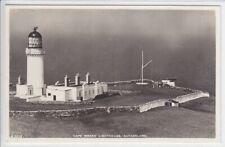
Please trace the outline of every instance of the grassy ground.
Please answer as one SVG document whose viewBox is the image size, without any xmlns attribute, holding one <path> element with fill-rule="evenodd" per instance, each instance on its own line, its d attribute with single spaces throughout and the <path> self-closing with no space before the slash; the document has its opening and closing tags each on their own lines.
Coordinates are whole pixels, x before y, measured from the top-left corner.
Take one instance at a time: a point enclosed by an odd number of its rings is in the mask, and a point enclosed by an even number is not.
<svg viewBox="0 0 225 147">
<path fill-rule="evenodd" d="M 121 90 L 140 91 L 137 93 L 118 95 L 112 96 L 94 100 L 95 102 L 91 104 L 79 104 L 75 105 L 67 104 L 38 104 L 27 102 L 26 103 L 24 99 L 14 98 L 12 95 L 10 98 L 10 110 L 20 110 L 24 111 L 35 110 L 61 110 L 68 109 L 83 108 L 101 106 L 132 106 L 141 104 L 158 99 L 166 99 L 173 98 L 179 95 L 187 94 L 188 92 L 181 90 L 165 88 L 151 88 L 151 86 L 138 86 L 134 84 L 122 84 L 124 85 L 119 85 L 115 87 L 109 87 L 110 89 L 117 90 Z"/>
<path fill-rule="evenodd" d="M 10 118 L 10 127 L 12 136 L 19 135 L 26 137 L 68 137 L 66 138 L 76 137 L 76 135 L 120 135 L 123 137 L 127 137 L 123 135 L 140 135 L 148 137 L 164 137 L 181 138 L 186 137 L 191 138 L 200 137 L 202 138 L 215 137 L 215 131 L 214 114 L 187 109 L 180 107 L 175 108 L 169 107 L 163 107 L 143 113 L 128 113 L 130 112 L 108 114 L 102 113 L 98 113 L 82 116 L 84 117 L 76 118 L 59 119 L 51 118 L 36 118 L 32 117 L 14 118 Z"/>
<path fill-rule="evenodd" d="M 77 118 L 73 118 L 69 117 L 61 119 L 52 118 L 32 117 L 28 117 L 10 118 L 10 132 L 11 136 L 34 137 L 58 137 L 63 138 L 80 137 L 77 135 L 97 135 L 99 138 L 102 135 L 110 135 L 109 137 L 113 135 L 118 135 L 121 137 L 126 137 L 130 135 L 142 135 L 139 137 L 155 137 L 159 138 L 163 137 L 170 138 L 211 138 L 215 137 L 215 100 L 214 96 L 209 98 L 202 98 L 191 101 L 181 105 L 181 107 L 164 107 L 153 109 L 144 113 L 125 112 L 119 113 L 117 112 L 109 114 L 101 113 L 94 113 Z"/>
<path fill-rule="evenodd" d="M 32 117 L 26 116 L 10 118 L 10 135 L 13 137 L 19 136 L 20 137 L 58 137 L 63 138 L 80 137 L 76 135 L 97 135 L 97 137 L 102 137 L 101 135 L 117 135 L 121 137 L 128 137 L 131 135 L 140 135 L 140 137 L 155 137 L 159 138 L 163 137 L 170 138 L 211 138 L 215 137 L 215 97 L 202 98 L 191 101 L 181 105 L 181 107 L 164 107 L 153 109 L 144 113 L 126 112 L 114 112 L 109 114 L 98 112 L 76 118 L 67 117 L 65 118 L 54 118 Z M 186 92 L 180 91 L 175 91 L 171 93 L 170 89 L 141 89 L 141 94 L 136 94 L 110 97 L 96 100 L 95 103 L 87 105 L 79 104 L 81 105 L 68 105 L 58 104 L 59 105 L 46 104 L 48 105 L 27 103 L 19 99 L 11 98 L 10 105 L 10 110 L 29 110 L 50 109 L 68 109 L 82 107 L 87 107 L 101 105 L 109 105 L 133 104 L 139 102 L 144 102 L 158 98 L 173 97 L 182 94 L 186 94 Z M 132 85 L 128 90 L 133 89 Z M 113 87 L 119 89 L 122 87 Z M 160 96 L 157 93 L 159 92 Z"/>
<path fill-rule="evenodd" d="M 211 113 L 215 113 L 215 97 L 213 96 L 209 96 L 211 97 L 205 97 L 194 100 L 181 104 L 181 108 L 182 107 L 193 110 L 198 111 Z"/>
</svg>

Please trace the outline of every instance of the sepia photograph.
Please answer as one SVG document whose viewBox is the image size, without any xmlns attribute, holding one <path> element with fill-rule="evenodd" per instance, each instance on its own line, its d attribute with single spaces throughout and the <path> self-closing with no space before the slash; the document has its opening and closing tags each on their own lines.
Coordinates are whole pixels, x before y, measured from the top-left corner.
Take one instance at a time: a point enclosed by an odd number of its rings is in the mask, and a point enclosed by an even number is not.
<svg viewBox="0 0 225 147">
<path fill-rule="evenodd" d="M 9 75 L 8 83 L 9 91 L 7 100 L 8 110 L 8 139 L 68 138 L 118 138 L 175 139 L 208 139 L 213 140 L 218 137 L 217 127 L 219 114 L 217 105 L 220 100 L 218 93 L 218 54 L 220 50 L 218 32 L 219 10 L 217 6 L 192 6 L 186 7 L 178 6 L 55 6 L 11 6 L 7 12 L 8 43 Z"/>
</svg>

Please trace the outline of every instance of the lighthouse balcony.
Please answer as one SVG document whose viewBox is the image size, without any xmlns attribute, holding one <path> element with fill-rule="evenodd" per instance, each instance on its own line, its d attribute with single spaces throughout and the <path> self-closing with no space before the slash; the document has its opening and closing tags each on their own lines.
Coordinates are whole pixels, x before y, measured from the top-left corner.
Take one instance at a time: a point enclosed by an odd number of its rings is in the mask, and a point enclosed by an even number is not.
<svg viewBox="0 0 225 147">
<path fill-rule="evenodd" d="M 33 56 L 38 55 L 44 55 L 45 53 L 45 51 L 41 48 L 26 48 L 26 54 L 29 55 L 35 55 Z"/>
</svg>

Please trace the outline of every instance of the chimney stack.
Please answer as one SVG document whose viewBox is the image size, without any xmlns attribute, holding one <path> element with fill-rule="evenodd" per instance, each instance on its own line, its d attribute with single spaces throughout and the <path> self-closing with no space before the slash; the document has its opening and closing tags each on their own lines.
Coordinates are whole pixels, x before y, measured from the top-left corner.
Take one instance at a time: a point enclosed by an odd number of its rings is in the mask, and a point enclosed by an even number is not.
<svg viewBox="0 0 225 147">
<path fill-rule="evenodd" d="M 75 77 L 75 85 L 78 85 L 76 86 L 80 85 L 80 76 L 78 72 Z"/>
<path fill-rule="evenodd" d="M 86 75 L 86 81 L 88 85 L 90 82 L 90 74 L 89 71 Z"/>
<path fill-rule="evenodd" d="M 67 87 L 69 86 L 69 79 L 67 75 L 65 75 L 64 80 L 64 86 Z"/>
<path fill-rule="evenodd" d="M 16 84 L 21 85 L 21 76 L 19 74 L 18 79 L 18 83 Z"/>
</svg>

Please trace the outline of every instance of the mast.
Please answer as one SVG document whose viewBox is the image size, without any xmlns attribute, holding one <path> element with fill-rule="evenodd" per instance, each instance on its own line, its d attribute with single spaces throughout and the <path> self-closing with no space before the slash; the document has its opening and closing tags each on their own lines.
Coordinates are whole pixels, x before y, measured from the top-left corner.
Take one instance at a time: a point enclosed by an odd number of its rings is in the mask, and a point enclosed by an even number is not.
<svg viewBox="0 0 225 147">
<path fill-rule="evenodd" d="M 153 60 L 148 61 L 145 65 L 144 62 L 144 53 L 142 49 L 141 57 L 142 55 L 141 63 L 142 61 L 141 66 L 141 82 L 136 83 L 138 84 L 145 85 L 149 83 L 144 83 L 144 68 L 149 65 L 152 61 Z"/>
</svg>

